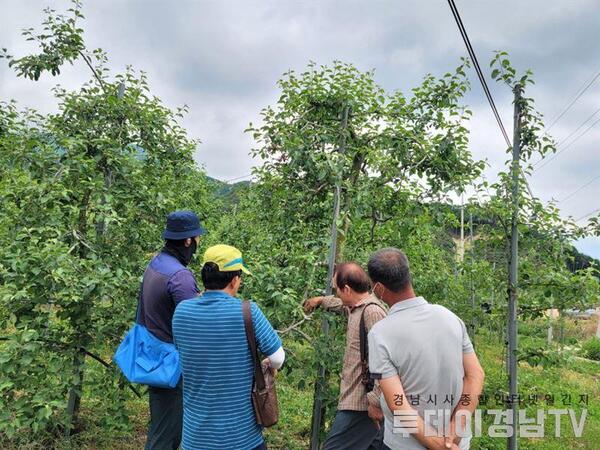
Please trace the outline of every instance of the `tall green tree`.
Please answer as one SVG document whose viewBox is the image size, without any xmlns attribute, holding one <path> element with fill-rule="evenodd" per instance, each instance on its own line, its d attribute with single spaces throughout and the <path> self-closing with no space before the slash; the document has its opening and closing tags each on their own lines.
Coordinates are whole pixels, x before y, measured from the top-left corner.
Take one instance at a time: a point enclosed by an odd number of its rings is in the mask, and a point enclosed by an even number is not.
<svg viewBox="0 0 600 450">
<path fill-rule="evenodd" d="M 4 54 L 18 75 L 36 80 L 46 71 L 56 76 L 65 62 L 81 62 L 91 69 L 92 80 L 77 90 L 54 89 L 59 111 L 43 117 L 32 110 L 19 111 L 14 101 L 1 103 L 0 115 L 0 328 L 7 336 L 0 359 L 0 434 L 12 435 L 27 427 L 35 432 L 57 427 L 69 429 L 76 423 L 87 365 L 98 363 L 85 357 L 91 353 L 109 356 L 134 316 L 140 277 L 144 265 L 160 244 L 160 232 L 168 212 L 177 208 L 190 208 L 208 220 L 211 206 L 205 175 L 195 164 L 192 156 L 196 144 L 177 123 L 185 109 L 171 111 L 151 94 L 146 75 L 130 70 L 113 76 L 106 67 L 106 55 L 99 49 L 89 53 L 84 46 L 79 2 L 74 2 L 67 17 L 47 9 L 43 32 L 24 30 L 24 36 L 40 43 L 41 53 L 17 58 Z M 107 405 L 117 427 L 127 423 L 123 404 L 122 381 L 115 370 L 99 389 L 115 391 L 114 402 Z M 87 380 L 93 390 L 96 380 Z"/>
<path fill-rule="evenodd" d="M 320 293 L 325 284 L 334 191 L 341 186 L 338 259 L 356 259 L 364 263 L 370 252 L 379 246 L 394 245 L 404 248 L 414 262 L 420 287 L 448 303 L 449 287 L 441 281 L 454 273 L 453 250 L 438 245 L 444 238 L 442 228 L 455 219 L 430 207 L 431 202 L 442 199 L 451 191 L 463 188 L 480 174 L 484 163 L 474 161 L 467 147 L 468 135 L 466 125 L 471 113 L 461 102 L 468 85 L 464 72 L 466 63 L 440 78 L 429 75 L 408 95 L 398 92 L 388 93 L 375 82 L 373 72 L 361 72 L 350 64 L 336 62 L 330 66 L 317 66 L 311 63 L 303 73 L 289 72 L 279 81 L 280 95 L 276 104 L 263 109 L 261 124 L 248 127 L 258 145 L 251 153 L 263 162 L 255 172 L 257 179 L 232 215 L 222 223 L 219 235 L 244 244 L 250 261 L 260 268 L 245 285 L 246 293 L 264 304 L 271 319 L 283 333 L 288 343 L 299 339 L 316 348 L 309 360 L 289 361 L 288 370 L 302 370 L 301 385 L 314 380 L 318 364 L 325 363 L 330 373 L 336 373 L 343 348 L 344 323 L 332 320 L 332 339 L 321 339 L 316 321 L 304 315 L 300 307 L 303 298 Z M 332 376 L 326 402 L 330 407 L 335 404 L 339 380 Z"/>
</svg>

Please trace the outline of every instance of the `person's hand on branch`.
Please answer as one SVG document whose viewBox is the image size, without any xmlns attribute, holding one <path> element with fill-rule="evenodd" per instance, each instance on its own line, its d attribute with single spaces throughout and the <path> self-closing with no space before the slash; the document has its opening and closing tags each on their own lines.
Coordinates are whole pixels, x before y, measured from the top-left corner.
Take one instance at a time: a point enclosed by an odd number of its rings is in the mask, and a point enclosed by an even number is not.
<svg viewBox="0 0 600 450">
<path fill-rule="evenodd" d="M 316 296 L 318 297 L 313 297 L 308 299 L 304 302 L 303 307 L 305 313 L 309 313 L 313 312 L 316 308 L 320 306 L 323 300 L 323 296 Z"/>
</svg>

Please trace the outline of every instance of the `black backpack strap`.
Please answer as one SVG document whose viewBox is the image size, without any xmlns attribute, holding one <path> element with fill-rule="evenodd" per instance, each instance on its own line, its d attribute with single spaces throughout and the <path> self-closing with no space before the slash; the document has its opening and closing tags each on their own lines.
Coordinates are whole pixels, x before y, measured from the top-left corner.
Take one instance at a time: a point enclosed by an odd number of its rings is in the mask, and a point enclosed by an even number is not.
<svg viewBox="0 0 600 450">
<path fill-rule="evenodd" d="M 361 382 L 365 386 L 367 392 L 373 391 L 374 383 L 370 376 L 368 365 L 368 331 L 366 327 L 364 314 L 369 305 L 375 305 L 382 309 L 385 313 L 385 309 L 375 302 L 370 302 L 365 305 L 361 314 L 359 334 L 360 342 L 361 375 Z"/>
</svg>

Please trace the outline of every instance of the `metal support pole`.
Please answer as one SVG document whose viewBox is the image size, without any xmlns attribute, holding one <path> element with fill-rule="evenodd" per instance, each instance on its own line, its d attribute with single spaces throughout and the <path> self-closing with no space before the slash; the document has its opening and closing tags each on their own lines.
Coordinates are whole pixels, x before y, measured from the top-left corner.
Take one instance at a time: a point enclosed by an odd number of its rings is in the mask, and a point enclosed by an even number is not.
<svg viewBox="0 0 600 450">
<path fill-rule="evenodd" d="M 461 194 L 461 198 L 460 221 L 460 246 L 458 259 L 461 264 L 464 262 L 465 245 L 464 230 L 464 198 Z M 461 268 L 461 273 L 463 272 Z"/>
<path fill-rule="evenodd" d="M 68 437 L 72 435 L 78 426 L 79 417 L 78 416 L 81 399 L 81 392 L 83 388 L 83 379 L 85 359 L 85 354 L 82 348 L 77 348 L 73 360 L 74 374 L 77 378 L 69 390 L 67 405 L 67 412 L 68 422 L 64 432 L 65 436 Z"/>
<path fill-rule="evenodd" d="M 518 232 L 519 198 L 520 188 L 519 184 L 520 172 L 520 157 L 521 143 L 520 139 L 521 117 L 521 94 L 522 86 L 517 84 L 514 89 L 514 132 L 512 152 L 512 209 L 509 284 L 508 333 L 509 387 L 509 396 L 508 405 L 511 410 L 513 430 L 512 436 L 508 438 L 508 450 L 516 450 L 518 446 L 517 438 L 518 422 L 518 405 L 519 407 L 517 376 L 518 366 L 518 330 L 517 326 L 518 276 Z"/>
<path fill-rule="evenodd" d="M 322 425 L 325 412 L 323 404 L 323 394 L 325 390 L 326 372 L 325 364 L 319 362 L 317 378 L 315 382 L 315 390 L 313 404 L 312 424 L 310 450 L 319 450 L 319 433 Z M 337 249 L 337 220 L 339 216 L 340 188 L 339 183 L 335 189 L 333 218 L 331 230 L 331 241 L 328 265 L 328 272 L 326 290 L 326 295 L 331 295 L 332 291 L 332 280 L 335 263 L 335 257 Z M 329 321 L 325 315 L 322 320 L 321 329 L 323 339 L 327 339 L 329 332 Z"/>
<path fill-rule="evenodd" d="M 310 450 L 319 450 L 319 435 L 325 414 L 325 409 L 323 405 L 323 396 L 327 378 L 327 374 L 325 366 L 320 360 L 319 365 L 314 394 L 311 431 Z M 337 223 L 339 217 L 341 190 L 341 180 L 337 180 L 334 197 L 333 216 L 331 231 L 331 238 L 328 262 L 328 271 L 326 289 L 326 295 L 331 295 L 332 291 L 332 280 L 336 262 L 338 234 Z M 345 152 L 345 132 L 348 123 L 349 107 L 345 107 L 342 114 L 342 119 L 341 123 L 342 135 L 340 150 L 341 154 Z M 327 339 L 329 332 L 329 323 L 327 317 L 324 315 L 321 326 L 322 334 L 323 339 Z"/>
<path fill-rule="evenodd" d="M 474 338 L 477 327 L 477 316 L 478 312 L 476 308 L 476 301 L 474 281 L 473 267 L 474 257 L 474 247 L 473 224 L 473 219 L 472 212 L 469 212 L 470 244 L 470 292 L 472 313 L 471 320 L 471 338 L 474 343 Z"/>
</svg>

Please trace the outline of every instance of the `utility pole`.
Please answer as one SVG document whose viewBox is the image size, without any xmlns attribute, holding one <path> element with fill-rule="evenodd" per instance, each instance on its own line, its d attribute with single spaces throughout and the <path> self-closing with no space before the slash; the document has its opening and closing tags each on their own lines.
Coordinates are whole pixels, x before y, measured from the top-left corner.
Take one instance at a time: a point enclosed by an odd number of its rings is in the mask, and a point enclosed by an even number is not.
<svg viewBox="0 0 600 450">
<path fill-rule="evenodd" d="M 311 432 L 310 450 L 319 450 L 319 435 L 325 414 L 325 409 L 323 405 L 323 397 L 327 376 L 326 368 L 323 362 L 319 361 L 318 373 L 315 382 L 315 391 L 314 395 Z M 328 262 L 328 271 L 326 285 L 326 295 L 331 295 L 332 291 L 332 280 L 336 262 L 338 234 L 337 223 L 339 215 L 341 191 L 341 179 L 337 178 L 334 197 L 333 216 L 331 231 L 331 238 Z M 349 106 L 346 106 L 342 113 L 341 127 L 342 135 L 340 149 L 341 154 L 345 152 L 346 131 L 348 124 Z M 321 327 L 323 339 L 327 340 L 329 332 L 329 321 L 324 314 L 322 321 Z"/>
<path fill-rule="evenodd" d="M 509 394 L 508 405 L 511 409 L 513 433 L 508 439 L 508 450 L 516 450 L 518 446 L 517 438 L 518 422 L 518 408 L 519 404 L 517 378 L 518 366 L 518 330 L 517 326 L 518 276 L 518 233 L 519 199 L 520 156 L 521 144 L 520 138 L 521 128 L 521 96 L 522 86 L 517 83 L 514 88 L 514 133 L 512 151 L 512 210 L 510 252 L 509 283 L 508 292 L 509 296 L 508 321 L 508 344 Z"/>
</svg>

